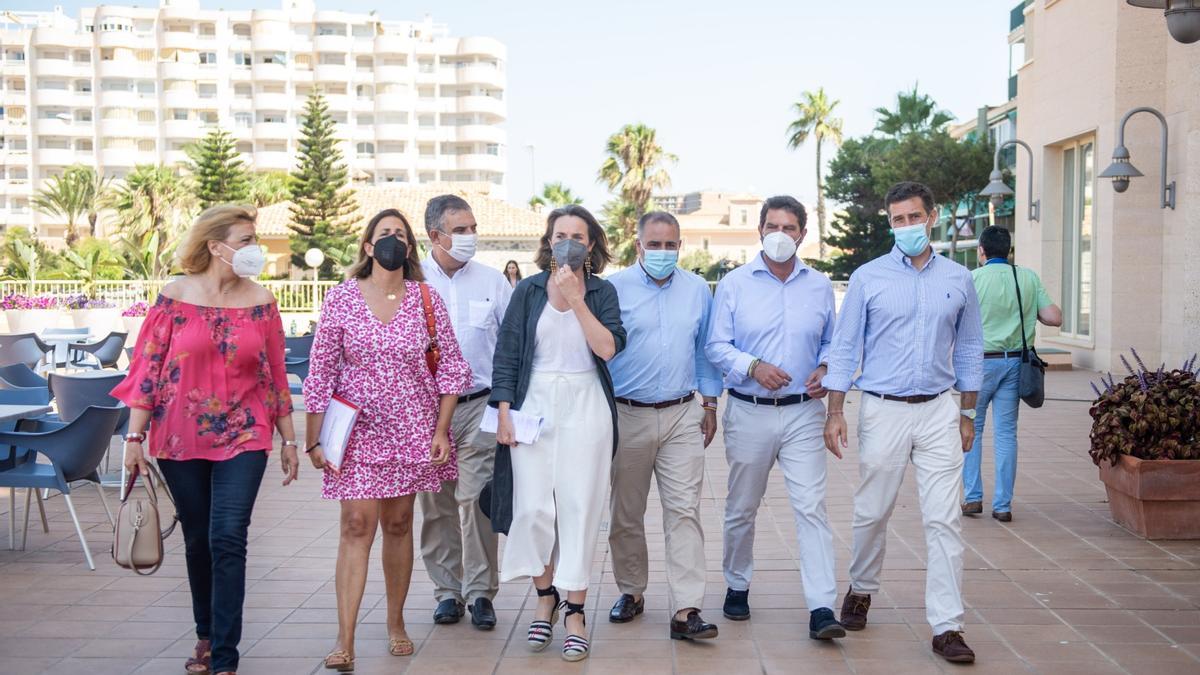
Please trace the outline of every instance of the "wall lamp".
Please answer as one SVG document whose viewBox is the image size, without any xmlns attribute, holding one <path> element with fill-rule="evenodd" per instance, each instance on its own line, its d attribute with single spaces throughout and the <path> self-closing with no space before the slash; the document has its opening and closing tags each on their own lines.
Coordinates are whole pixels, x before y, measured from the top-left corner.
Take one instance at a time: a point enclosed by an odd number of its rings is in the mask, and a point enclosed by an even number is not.
<svg viewBox="0 0 1200 675">
<path fill-rule="evenodd" d="M 1127 0 L 1128 4 L 1136 7 L 1158 9 L 1164 10 L 1168 31 L 1172 38 L 1181 43 L 1188 44 L 1200 41 L 1200 0 Z"/>
<path fill-rule="evenodd" d="M 1003 178 L 1003 173 L 1000 168 L 1001 151 L 1010 146 L 1017 145 L 1024 147 L 1030 156 L 1030 169 L 1028 179 L 1028 187 L 1030 203 L 1028 209 L 1028 220 L 1038 222 L 1040 210 L 1040 200 L 1033 200 L 1033 178 L 1032 174 L 1033 160 L 1033 152 L 1028 144 L 1018 139 L 1011 139 L 1000 144 L 996 149 L 994 157 L 994 167 L 989 178 L 989 183 L 979 194 L 986 197 L 998 199 L 1015 194 L 1014 190 L 1008 187 Z"/>
<path fill-rule="evenodd" d="M 1140 112 L 1146 112 L 1153 115 L 1159 120 L 1161 127 L 1161 208 L 1175 208 L 1176 182 L 1167 180 L 1168 140 L 1168 124 L 1162 113 L 1151 107 L 1137 107 L 1127 112 L 1123 117 L 1118 128 L 1117 144 L 1113 152 L 1113 163 L 1098 176 L 1102 178 L 1112 178 L 1113 189 L 1119 193 L 1125 192 L 1129 185 L 1130 179 L 1144 175 L 1131 164 L 1129 152 L 1125 145 L 1125 127 L 1131 116 Z"/>
</svg>

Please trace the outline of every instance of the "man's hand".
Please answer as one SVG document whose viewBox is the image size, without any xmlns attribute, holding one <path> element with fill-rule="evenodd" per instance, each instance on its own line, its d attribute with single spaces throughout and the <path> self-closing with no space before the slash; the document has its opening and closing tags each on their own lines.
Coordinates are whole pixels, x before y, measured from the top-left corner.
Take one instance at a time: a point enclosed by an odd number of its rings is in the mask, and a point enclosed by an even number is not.
<svg viewBox="0 0 1200 675">
<path fill-rule="evenodd" d="M 769 391 L 775 391 L 783 388 L 789 385 L 792 380 L 791 376 L 778 367 L 764 361 L 760 361 L 753 369 L 752 376 L 755 381 Z"/>
<path fill-rule="evenodd" d="M 975 432 L 975 422 L 960 414 L 960 433 L 962 441 L 962 450 L 965 454 L 972 449 Z"/>
<path fill-rule="evenodd" d="M 827 371 L 827 367 L 822 365 L 812 372 L 805 382 L 806 392 L 812 399 L 821 399 L 827 394 L 827 390 L 822 386 L 821 382 Z"/>
<path fill-rule="evenodd" d="M 824 437 L 826 448 L 839 459 L 842 459 L 842 449 L 848 447 L 848 437 L 847 426 L 843 414 L 839 412 L 835 414 L 828 414 L 824 430 Z"/>
<path fill-rule="evenodd" d="M 703 412 L 703 417 L 700 426 L 704 440 L 703 447 L 707 448 L 714 438 L 717 430 L 717 420 L 716 411 L 705 409 Z"/>
</svg>

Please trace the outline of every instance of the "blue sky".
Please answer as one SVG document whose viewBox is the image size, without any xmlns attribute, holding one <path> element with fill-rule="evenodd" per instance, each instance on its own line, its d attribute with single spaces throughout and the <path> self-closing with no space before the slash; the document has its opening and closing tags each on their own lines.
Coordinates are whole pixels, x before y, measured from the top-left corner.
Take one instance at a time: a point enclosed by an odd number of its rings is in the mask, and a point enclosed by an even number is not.
<svg viewBox="0 0 1200 675">
<path fill-rule="evenodd" d="M 784 145 L 790 105 L 805 90 L 822 86 L 837 100 L 848 137 L 868 133 L 874 125 L 874 107 L 892 105 L 896 92 L 915 83 L 961 120 L 973 117 L 980 106 L 1006 100 L 1009 12 L 1017 0 L 867 0 L 832 2 L 825 0 L 704 0 L 572 2 L 561 0 L 452 0 L 392 3 L 379 0 L 316 0 L 319 8 L 377 12 L 385 19 L 421 19 L 427 12 L 457 35 L 489 35 L 508 44 L 509 199 L 523 202 L 531 192 L 529 143 L 535 146 L 536 183 L 561 179 L 597 209 L 608 194 L 595 180 L 607 136 L 629 122 L 643 122 L 658 129 L 660 142 L 680 159 L 670 170 L 675 192 L 703 189 L 752 190 L 764 195 L 789 192 L 809 204 L 815 197 L 815 156 L 811 146 L 794 153 Z M 275 0 L 200 0 L 204 8 L 277 8 Z M 12 9 L 46 9 L 52 0 L 9 0 Z M 97 3 L 54 0 L 72 14 Z"/>
</svg>

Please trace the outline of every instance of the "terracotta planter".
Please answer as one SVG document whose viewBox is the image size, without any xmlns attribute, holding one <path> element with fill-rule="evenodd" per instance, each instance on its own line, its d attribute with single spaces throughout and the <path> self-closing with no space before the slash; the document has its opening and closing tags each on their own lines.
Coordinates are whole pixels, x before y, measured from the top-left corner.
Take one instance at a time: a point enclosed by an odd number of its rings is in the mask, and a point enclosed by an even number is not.
<svg viewBox="0 0 1200 675">
<path fill-rule="evenodd" d="M 1119 462 L 1111 467 L 1106 461 L 1100 465 L 1100 478 L 1105 485 L 1113 518 L 1117 523 L 1147 539 L 1200 539 L 1200 460 L 1143 460 L 1129 456 L 1121 456 Z"/>
<path fill-rule="evenodd" d="M 17 310 L 5 310 L 10 333 L 39 333 L 48 328 L 57 328 L 62 315 L 59 309 Z"/>
</svg>

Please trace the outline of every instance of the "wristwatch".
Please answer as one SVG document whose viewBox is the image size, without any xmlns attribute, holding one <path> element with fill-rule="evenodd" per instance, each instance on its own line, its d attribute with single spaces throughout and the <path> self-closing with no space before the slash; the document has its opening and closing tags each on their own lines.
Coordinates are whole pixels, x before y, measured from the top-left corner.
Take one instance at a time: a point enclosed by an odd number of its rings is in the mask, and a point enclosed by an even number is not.
<svg viewBox="0 0 1200 675">
<path fill-rule="evenodd" d="M 977 413 L 976 409 L 960 409 L 960 414 L 970 420 L 974 421 L 977 417 Z"/>
</svg>

